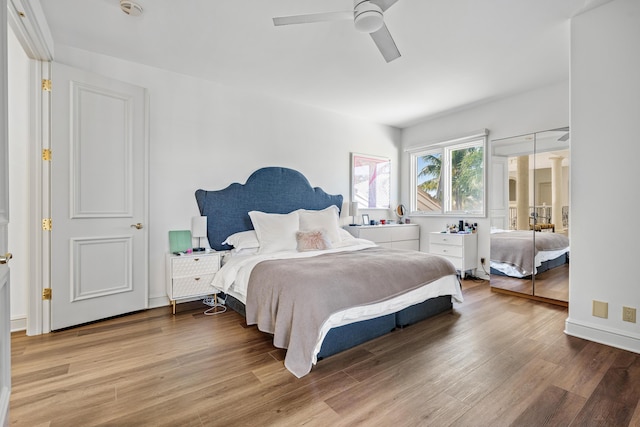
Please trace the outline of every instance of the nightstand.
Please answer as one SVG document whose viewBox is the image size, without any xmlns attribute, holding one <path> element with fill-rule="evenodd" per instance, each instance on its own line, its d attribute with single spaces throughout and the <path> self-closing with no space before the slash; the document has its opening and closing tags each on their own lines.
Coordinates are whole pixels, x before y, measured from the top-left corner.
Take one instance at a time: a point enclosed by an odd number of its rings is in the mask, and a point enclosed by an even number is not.
<svg viewBox="0 0 640 427">
<path fill-rule="evenodd" d="M 454 234 L 435 232 L 429 233 L 429 253 L 439 255 L 449 259 L 460 272 L 464 280 L 466 270 L 475 270 L 477 267 L 477 234 L 473 233 L 467 234 Z"/>
<path fill-rule="evenodd" d="M 166 278 L 167 294 L 171 302 L 173 314 L 175 314 L 176 304 L 176 300 L 205 296 L 217 293 L 217 291 L 210 285 L 221 264 L 221 256 L 222 252 L 198 252 L 184 255 L 167 254 L 166 259 Z"/>
<path fill-rule="evenodd" d="M 359 226 L 345 226 L 344 228 L 355 237 L 370 240 L 382 247 L 400 249 L 419 250 L 420 242 L 420 232 L 418 224 L 389 224 L 387 225 L 381 225 L 369 226 L 365 225 Z"/>
</svg>

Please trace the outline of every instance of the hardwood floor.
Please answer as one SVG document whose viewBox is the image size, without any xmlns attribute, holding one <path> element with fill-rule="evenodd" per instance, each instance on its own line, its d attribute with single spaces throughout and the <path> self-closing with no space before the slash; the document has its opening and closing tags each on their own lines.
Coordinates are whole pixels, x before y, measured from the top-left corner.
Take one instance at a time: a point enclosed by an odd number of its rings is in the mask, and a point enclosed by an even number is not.
<svg viewBox="0 0 640 427">
<path fill-rule="evenodd" d="M 544 298 L 567 302 L 569 301 L 569 265 L 567 264 L 540 273 L 535 276 L 535 295 Z M 531 278 L 521 279 L 493 274 L 491 277 L 491 283 L 494 288 L 532 295 L 534 292 L 534 285 Z"/>
<path fill-rule="evenodd" d="M 301 425 L 324 426 L 384 425 L 407 426 L 640 426 L 640 355 L 564 335 L 565 308 L 491 292 L 487 283 L 463 281 L 464 303 L 454 305 L 454 310 L 400 330 L 319 362 L 308 375 L 298 380 L 283 367 L 284 351 L 273 348 L 267 335 L 244 325 L 243 319 L 233 311 L 214 316 L 203 316 L 204 305 L 180 304 L 174 317 L 168 308 L 155 309 L 47 335 L 28 337 L 21 333 L 12 335 L 12 370 L 13 388 L 10 418 L 11 426 L 296 426 Z"/>
</svg>

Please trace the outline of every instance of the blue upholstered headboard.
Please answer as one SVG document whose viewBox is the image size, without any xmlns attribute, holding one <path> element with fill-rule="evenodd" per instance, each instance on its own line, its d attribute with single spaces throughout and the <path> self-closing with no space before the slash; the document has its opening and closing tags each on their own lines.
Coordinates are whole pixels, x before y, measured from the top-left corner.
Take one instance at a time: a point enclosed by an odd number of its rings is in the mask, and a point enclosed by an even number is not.
<svg viewBox="0 0 640 427">
<path fill-rule="evenodd" d="M 341 211 L 343 199 L 342 195 L 331 195 L 326 193 L 318 187 L 313 188 L 305 177 L 299 172 L 292 169 L 277 167 L 267 167 L 258 170 L 251 174 L 245 184 L 233 183 L 223 190 L 207 191 L 200 189 L 194 193 L 201 215 L 207 216 L 207 231 L 210 247 L 216 250 L 224 250 L 231 247 L 221 244 L 228 236 L 234 233 L 253 229 L 248 212 L 253 210 L 271 213 L 287 213 L 299 209 L 320 210 L 335 204 Z"/>
</svg>

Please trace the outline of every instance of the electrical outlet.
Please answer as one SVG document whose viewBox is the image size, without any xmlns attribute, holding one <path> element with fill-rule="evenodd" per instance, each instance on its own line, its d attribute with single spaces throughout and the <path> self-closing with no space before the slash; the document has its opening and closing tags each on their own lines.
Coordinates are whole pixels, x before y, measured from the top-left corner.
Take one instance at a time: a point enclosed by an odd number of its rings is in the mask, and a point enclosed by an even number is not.
<svg viewBox="0 0 640 427">
<path fill-rule="evenodd" d="M 592 312 L 593 316 L 602 318 L 607 319 L 608 317 L 608 303 L 599 301 L 593 300 L 593 305 Z"/>
<path fill-rule="evenodd" d="M 636 323 L 636 310 L 635 308 L 623 306 L 622 311 L 622 317 L 623 321 L 634 323 Z"/>
<path fill-rule="evenodd" d="M 481 265 L 485 265 L 485 258 L 483 257 L 481 258 L 480 259 Z"/>
</svg>

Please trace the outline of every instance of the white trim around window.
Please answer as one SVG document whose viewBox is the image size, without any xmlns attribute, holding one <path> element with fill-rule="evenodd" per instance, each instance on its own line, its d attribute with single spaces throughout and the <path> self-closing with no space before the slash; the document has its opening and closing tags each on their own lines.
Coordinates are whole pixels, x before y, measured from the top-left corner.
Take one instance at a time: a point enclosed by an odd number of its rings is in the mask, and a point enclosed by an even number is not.
<svg viewBox="0 0 640 427">
<path fill-rule="evenodd" d="M 468 134 L 406 149 L 410 157 L 410 215 L 438 216 L 449 216 L 462 214 L 468 217 L 486 217 L 487 173 L 487 142 L 489 133 L 487 128 Z M 425 165 L 430 160 L 437 174 L 431 176 L 430 183 L 425 183 L 424 174 L 418 176 Z M 460 169 L 460 151 L 464 151 L 473 157 L 473 162 Z M 458 184 L 461 180 L 465 183 L 462 187 Z M 464 174 L 470 170 L 471 174 Z M 419 185 L 418 180 L 423 180 Z"/>
</svg>

